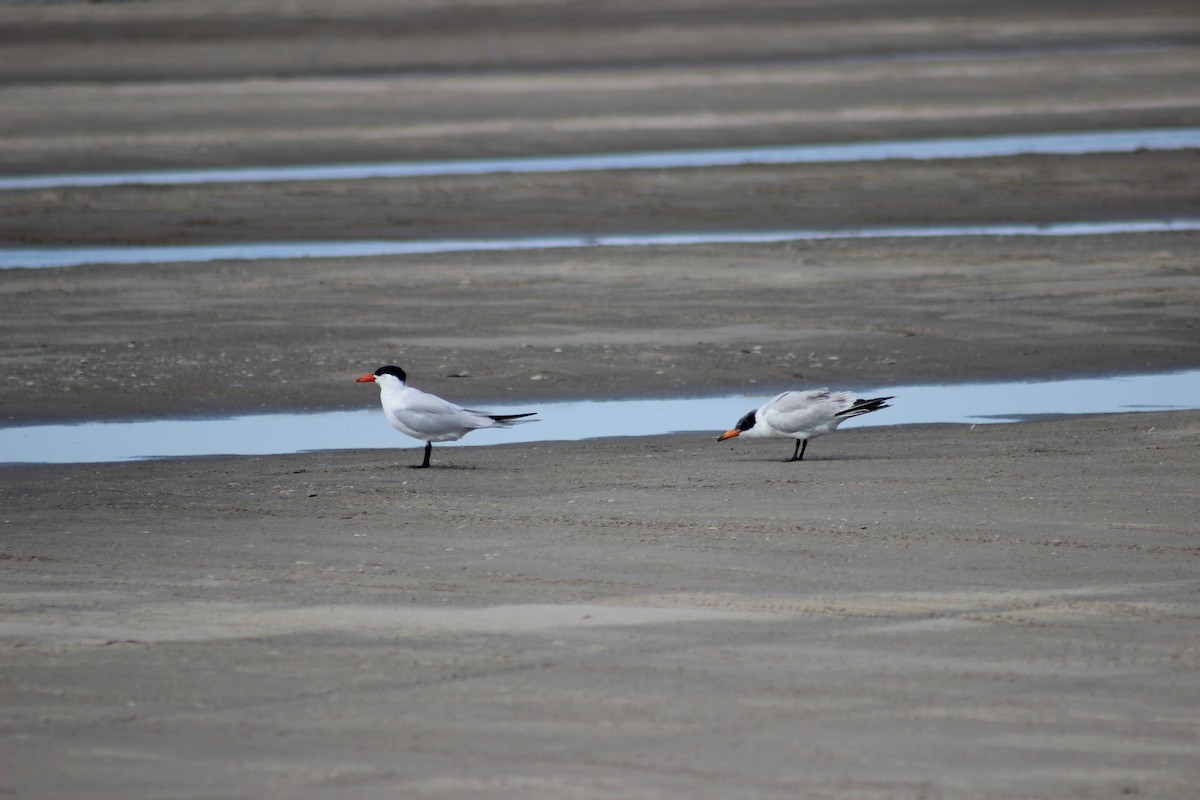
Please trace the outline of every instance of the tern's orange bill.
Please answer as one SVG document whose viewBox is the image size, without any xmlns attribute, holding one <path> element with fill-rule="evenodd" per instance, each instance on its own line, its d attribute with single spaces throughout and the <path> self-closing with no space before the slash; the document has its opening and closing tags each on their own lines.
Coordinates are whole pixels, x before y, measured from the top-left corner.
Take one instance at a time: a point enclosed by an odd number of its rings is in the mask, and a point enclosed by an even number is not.
<svg viewBox="0 0 1200 800">
<path fill-rule="evenodd" d="M 367 373 L 361 376 L 356 379 L 356 382 L 375 382 L 376 378 L 374 374 Z"/>
<path fill-rule="evenodd" d="M 731 438 L 736 437 L 740 435 L 741 431 L 735 429 L 731 429 L 726 432 L 717 438 L 717 441 L 722 441 Z"/>
</svg>

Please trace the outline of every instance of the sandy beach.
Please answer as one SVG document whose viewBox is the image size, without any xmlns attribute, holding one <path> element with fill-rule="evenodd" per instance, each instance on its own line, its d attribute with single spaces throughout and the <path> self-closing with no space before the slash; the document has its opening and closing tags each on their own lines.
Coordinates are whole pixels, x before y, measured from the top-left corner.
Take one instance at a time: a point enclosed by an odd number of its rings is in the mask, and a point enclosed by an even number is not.
<svg viewBox="0 0 1200 800">
<path fill-rule="evenodd" d="M 23 798 L 1034 798 L 1195 797 L 1200 786 L 1200 447 L 1200 410 L 1154 410 L 1110 415 L 1065 415 L 997 425 L 895 425 L 850 429 L 813 441 L 803 462 L 783 464 L 790 442 L 714 442 L 735 420 L 714 417 L 710 431 L 434 450 L 433 469 L 412 470 L 421 446 L 380 425 L 396 449 L 1 468 L 0 795 Z M 1189 3 L 672 2 L 655 6 L 514 1 L 279 3 L 2 3 L 2 176 L 511 157 L 1193 127 L 1200 121 L 1200 18 Z M 1167 372 L 1200 366 L 1198 233 L 1180 232 L 1068 236 L 964 236 L 465 252 L 426 255 L 0 269 L 0 417 L 5 425 L 375 407 L 378 393 L 353 378 L 384 363 L 402 364 L 416 386 L 469 405 L 774 393 L 789 388 L 846 388 Z M 1200 218 L 1196 149 L 1091 154 L 346 180 L 0 190 L 0 248 L 177 245 L 1060 223 Z"/>
</svg>

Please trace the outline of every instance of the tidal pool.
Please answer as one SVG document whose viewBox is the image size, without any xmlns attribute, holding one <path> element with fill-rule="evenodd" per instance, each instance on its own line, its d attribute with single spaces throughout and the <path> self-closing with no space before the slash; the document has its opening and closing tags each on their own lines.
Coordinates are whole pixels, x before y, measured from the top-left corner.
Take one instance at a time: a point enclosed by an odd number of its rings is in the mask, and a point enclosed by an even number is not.
<svg viewBox="0 0 1200 800">
<path fill-rule="evenodd" d="M 840 163 L 886 160 L 974 159 L 1032 155 L 1072 155 L 1200 148 L 1200 128 L 1170 128 L 1023 134 L 802 145 L 651 151 L 505 158 L 200 169 L 18 176 L 0 178 L 0 190 L 16 190 L 133 185 L 170 185 L 384 179 L 457 175 L 694 168 L 809 163 Z"/>
<path fill-rule="evenodd" d="M 261 455 L 334 450 L 411 448 L 416 455 L 422 445 L 390 429 L 373 395 L 362 410 L 313 413 L 270 413 L 221 418 L 171 419 L 0 427 L 0 463 L 87 463 L 217 455 Z M 906 385 L 863 389 L 861 395 L 895 395 L 891 408 L 846 422 L 841 428 L 928 423 L 977 424 L 1015 422 L 1039 416 L 1200 409 L 1200 370 L 1182 372 L 1026 382 Z M 768 400 L 776 392 L 765 390 L 761 393 L 702 398 L 524 403 L 512 406 L 478 403 L 497 414 L 537 410 L 539 422 L 509 429 L 477 431 L 459 442 L 436 445 L 444 447 L 686 433 L 708 436 L 728 429 L 741 415 Z"/>
<path fill-rule="evenodd" d="M 565 235 L 540 237 L 479 239 L 276 242 L 207 245 L 53 247 L 0 249 L 0 269 L 29 268 L 60 268 L 96 264 L 140 265 L 145 264 L 395 256 L 461 252 L 567 249 L 595 247 L 682 246 L 713 244 L 752 244 L 847 239 L 970 237 L 1071 237 L 1116 234 L 1185 232 L 1200 230 L 1200 219 L 1176 218 L 1171 219 L 1031 224 L 962 225 L 839 229 L 802 229 L 763 231 L 685 232 L 646 234 Z"/>
</svg>

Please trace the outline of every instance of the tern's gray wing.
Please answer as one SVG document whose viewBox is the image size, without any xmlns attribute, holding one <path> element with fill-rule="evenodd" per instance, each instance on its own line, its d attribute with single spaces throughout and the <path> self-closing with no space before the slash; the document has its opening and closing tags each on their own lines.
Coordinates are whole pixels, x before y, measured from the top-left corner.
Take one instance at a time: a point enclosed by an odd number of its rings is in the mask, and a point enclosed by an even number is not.
<svg viewBox="0 0 1200 800">
<path fill-rule="evenodd" d="M 830 392 L 827 388 L 814 390 L 785 392 L 774 398 L 763 407 L 763 415 L 766 422 L 773 428 L 786 435 L 812 431 L 833 419 L 839 412 L 853 404 L 853 394 L 846 392 Z"/>
<path fill-rule="evenodd" d="M 432 440 L 457 439 L 470 430 L 491 426 L 491 420 L 478 412 L 470 411 L 435 395 L 410 389 L 404 396 L 402 408 L 395 409 L 394 414 L 401 424 L 415 433 L 418 437 Z"/>
</svg>

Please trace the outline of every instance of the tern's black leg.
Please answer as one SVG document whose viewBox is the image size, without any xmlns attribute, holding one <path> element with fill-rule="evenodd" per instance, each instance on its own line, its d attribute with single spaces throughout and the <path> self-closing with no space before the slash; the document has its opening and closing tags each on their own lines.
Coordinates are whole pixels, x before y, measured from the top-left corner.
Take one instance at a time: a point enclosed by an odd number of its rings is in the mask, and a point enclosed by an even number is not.
<svg viewBox="0 0 1200 800">
<path fill-rule="evenodd" d="M 412 468 L 426 468 L 430 467 L 430 459 L 432 447 L 432 443 L 427 441 L 424 450 L 424 455 L 423 462 L 418 465 L 412 465 Z"/>
<path fill-rule="evenodd" d="M 792 457 L 788 462 L 802 460 L 807 447 L 807 439 L 797 440 L 795 450 Z"/>
</svg>

